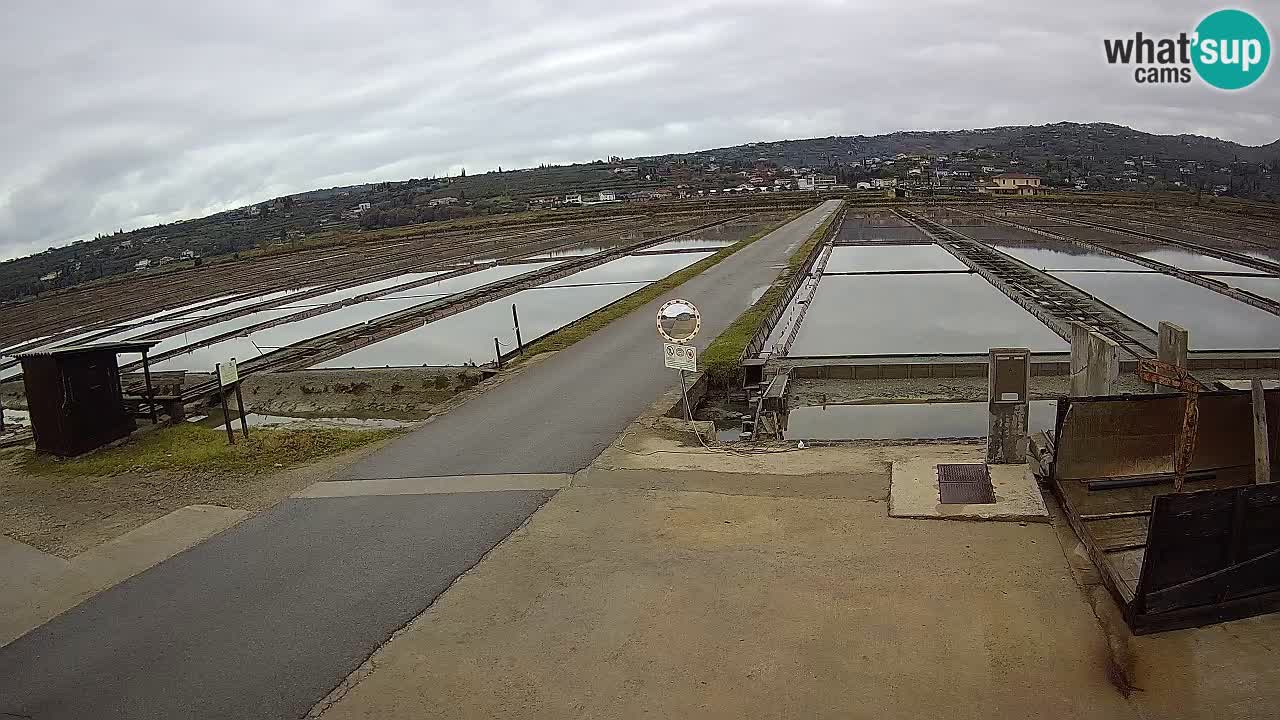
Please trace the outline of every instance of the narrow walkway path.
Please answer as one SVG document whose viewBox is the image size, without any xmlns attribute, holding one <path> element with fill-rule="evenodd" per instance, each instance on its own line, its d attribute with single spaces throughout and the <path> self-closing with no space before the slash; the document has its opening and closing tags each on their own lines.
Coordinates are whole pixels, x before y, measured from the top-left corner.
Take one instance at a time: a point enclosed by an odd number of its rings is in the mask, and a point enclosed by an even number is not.
<svg viewBox="0 0 1280 720">
<path fill-rule="evenodd" d="M 378 480 L 363 494 L 349 481 L 287 501 L 79 605 L 0 650 L 0 716 L 41 718 L 217 719 L 294 718 L 304 715 L 395 631 L 429 606 L 439 594 L 552 496 L 561 480 L 550 474 L 580 470 L 678 377 L 662 367 L 653 321 L 658 302 L 617 321 L 571 349 L 533 367 L 360 463 L 347 475 L 354 481 Z M 828 202 L 738 253 L 670 294 L 694 300 L 704 312 L 704 342 L 729 324 L 775 276 L 788 255 L 839 203 Z M 437 477 L 517 473 L 508 478 Z"/>
</svg>

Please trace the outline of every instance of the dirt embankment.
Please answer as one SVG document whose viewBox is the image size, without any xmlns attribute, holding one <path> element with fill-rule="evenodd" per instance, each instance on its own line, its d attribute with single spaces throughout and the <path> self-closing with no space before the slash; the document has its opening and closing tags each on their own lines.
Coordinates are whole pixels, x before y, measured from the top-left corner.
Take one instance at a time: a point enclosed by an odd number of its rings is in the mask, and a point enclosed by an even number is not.
<svg viewBox="0 0 1280 720">
<path fill-rule="evenodd" d="M 259 413 L 308 417 L 387 418 L 401 420 L 420 420 L 429 416 L 433 408 L 479 383 L 484 377 L 475 368 L 437 367 L 346 370 L 310 370 L 253 375 L 244 381 L 243 392 L 246 408 Z"/>
</svg>

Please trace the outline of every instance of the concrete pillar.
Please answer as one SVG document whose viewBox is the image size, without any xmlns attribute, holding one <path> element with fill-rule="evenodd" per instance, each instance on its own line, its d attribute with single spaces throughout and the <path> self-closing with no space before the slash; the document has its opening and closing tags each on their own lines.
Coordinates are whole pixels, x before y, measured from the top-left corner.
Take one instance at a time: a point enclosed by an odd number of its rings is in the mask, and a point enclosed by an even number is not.
<svg viewBox="0 0 1280 720">
<path fill-rule="evenodd" d="M 1119 375 L 1118 344 L 1099 333 L 1094 332 L 1090 334 L 1087 366 L 1085 371 L 1086 381 L 1086 393 L 1091 396 L 1112 394 Z"/>
<path fill-rule="evenodd" d="M 1157 360 L 1182 368 L 1188 368 L 1188 354 L 1189 336 L 1188 331 L 1180 326 L 1162 320 L 1158 327 L 1158 339 Z M 1161 386 L 1152 384 L 1153 390 L 1160 390 Z"/>
<path fill-rule="evenodd" d="M 1086 370 L 1088 363 L 1090 328 L 1083 323 L 1075 321 L 1070 324 L 1072 330 L 1070 360 L 1070 396 L 1077 397 L 1087 395 Z"/>
<path fill-rule="evenodd" d="M 1028 440 L 1030 352 L 1027 348 L 994 348 L 989 351 L 988 369 L 989 387 L 989 429 L 987 442 L 986 463 L 991 464 L 1020 464 L 1025 462 Z"/>
</svg>

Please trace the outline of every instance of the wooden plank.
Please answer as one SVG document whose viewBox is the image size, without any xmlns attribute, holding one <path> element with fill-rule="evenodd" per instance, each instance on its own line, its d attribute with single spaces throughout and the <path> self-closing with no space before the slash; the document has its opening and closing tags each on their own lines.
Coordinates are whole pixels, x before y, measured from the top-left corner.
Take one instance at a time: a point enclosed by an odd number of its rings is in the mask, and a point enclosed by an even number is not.
<svg viewBox="0 0 1280 720">
<path fill-rule="evenodd" d="M 1254 452 L 1254 480 L 1256 484 L 1271 483 L 1270 448 L 1268 433 L 1265 397 L 1262 380 L 1254 378 L 1251 384 L 1251 397 L 1253 424 Z"/>
<path fill-rule="evenodd" d="M 1093 536 L 1100 549 L 1108 551 L 1146 546 L 1148 518 L 1144 516 L 1122 517 L 1090 522 L 1087 527 L 1087 531 Z"/>
</svg>

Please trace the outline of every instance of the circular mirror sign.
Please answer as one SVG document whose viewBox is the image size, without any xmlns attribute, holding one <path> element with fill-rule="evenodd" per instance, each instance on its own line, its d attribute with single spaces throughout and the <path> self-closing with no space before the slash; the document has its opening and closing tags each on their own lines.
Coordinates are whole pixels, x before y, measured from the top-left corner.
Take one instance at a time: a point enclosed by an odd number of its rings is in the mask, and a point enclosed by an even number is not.
<svg viewBox="0 0 1280 720">
<path fill-rule="evenodd" d="M 680 299 L 675 299 L 667 302 L 660 308 L 657 314 L 657 326 L 659 334 L 668 341 L 679 343 L 687 342 L 695 336 L 700 328 L 700 314 L 697 308 L 690 302 Z"/>
</svg>

